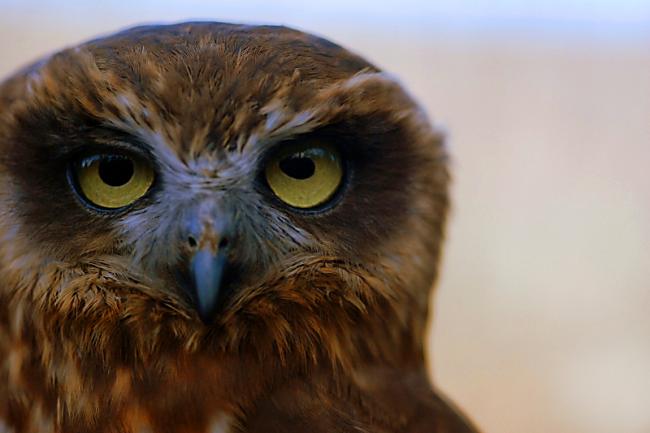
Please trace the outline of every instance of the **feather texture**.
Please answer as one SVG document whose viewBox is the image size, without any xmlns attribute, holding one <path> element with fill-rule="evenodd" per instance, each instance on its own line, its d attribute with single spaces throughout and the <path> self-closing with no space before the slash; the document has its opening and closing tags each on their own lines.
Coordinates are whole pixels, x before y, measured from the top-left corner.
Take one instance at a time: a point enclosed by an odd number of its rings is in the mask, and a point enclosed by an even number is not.
<svg viewBox="0 0 650 433">
<path fill-rule="evenodd" d="M 420 432 L 459 433 L 476 431 L 432 386 L 427 378 L 423 342 L 431 288 L 436 278 L 448 202 L 447 158 L 441 135 L 432 128 L 426 116 L 396 80 L 359 57 L 326 40 L 289 29 L 210 23 L 184 23 L 179 25 L 139 27 L 69 49 L 24 69 L 0 86 L 0 418 L 10 432 Z M 320 212 L 299 212 L 281 205 L 259 179 L 267 153 L 286 142 L 314 136 L 335 143 L 347 158 L 350 173 L 334 204 Z M 221 308 L 207 324 L 197 314 L 177 275 L 190 260 L 181 224 L 206 202 L 233 221 L 229 261 L 233 270 Z M 73 192 L 67 172 L 75 156 L 115 148 L 147 157 L 158 172 L 151 192 L 126 210 L 109 214 L 88 209 Z"/>
</svg>

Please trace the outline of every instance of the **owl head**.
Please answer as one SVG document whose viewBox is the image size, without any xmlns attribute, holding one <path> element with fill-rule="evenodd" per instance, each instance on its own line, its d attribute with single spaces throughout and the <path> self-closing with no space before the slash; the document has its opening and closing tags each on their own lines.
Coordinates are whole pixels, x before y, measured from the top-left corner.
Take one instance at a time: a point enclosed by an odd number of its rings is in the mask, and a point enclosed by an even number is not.
<svg viewBox="0 0 650 433">
<path fill-rule="evenodd" d="M 421 350 L 429 292 L 436 275 L 447 204 L 446 155 L 440 134 L 435 132 L 422 111 L 396 80 L 363 59 L 326 40 L 283 27 L 233 25 L 216 23 L 186 23 L 175 25 L 138 27 L 60 52 L 25 69 L 0 85 L 0 302 L 15 331 L 27 323 L 47 336 L 74 341 L 75 350 L 98 351 L 108 358 L 118 345 L 121 358 L 168 350 L 243 350 L 255 341 L 255 351 L 301 352 L 306 358 L 322 352 L 339 360 L 351 353 L 397 360 Z"/>
</svg>

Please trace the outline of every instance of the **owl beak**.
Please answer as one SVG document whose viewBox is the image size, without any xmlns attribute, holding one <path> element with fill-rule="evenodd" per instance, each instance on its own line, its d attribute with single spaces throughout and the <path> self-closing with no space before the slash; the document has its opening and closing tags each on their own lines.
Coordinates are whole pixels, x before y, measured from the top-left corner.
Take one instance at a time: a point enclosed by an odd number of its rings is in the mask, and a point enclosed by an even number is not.
<svg viewBox="0 0 650 433">
<path fill-rule="evenodd" d="M 218 306 L 220 299 L 224 299 L 224 277 L 229 266 L 229 236 L 231 225 L 231 221 L 226 212 L 216 206 L 214 202 L 203 202 L 189 217 L 186 221 L 185 239 L 188 243 L 190 253 L 189 262 L 189 292 L 200 318 L 206 323 L 212 318 Z"/>
<path fill-rule="evenodd" d="M 207 322 L 212 316 L 218 304 L 220 289 L 227 263 L 227 255 L 222 250 L 215 253 L 209 249 L 205 248 L 196 252 L 191 260 L 190 267 L 196 305 L 199 315 L 204 322 Z"/>
</svg>

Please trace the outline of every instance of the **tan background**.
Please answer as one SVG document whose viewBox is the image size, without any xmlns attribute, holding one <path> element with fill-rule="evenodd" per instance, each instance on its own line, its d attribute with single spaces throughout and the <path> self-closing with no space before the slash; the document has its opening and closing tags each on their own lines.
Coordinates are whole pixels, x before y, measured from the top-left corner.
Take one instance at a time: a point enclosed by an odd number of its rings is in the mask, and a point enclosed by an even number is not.
<svg viewBox="0 0 650 433">
<path fill-rule="evenodd" d="M 255 2 L 160 1 L 84 3 L 78 0 L 61 3 L 0 0 L 0 77 L 40 55 L 90 37 L 141 22 L 180 20 L 195 17 L 232 21 L 286 23 L 323 34 L 363 54 L 400 77 L 448 134 L 455 176 L 453 212 L 431 338 L 433 373 L 438 384 L 465 408 L 487 433 L 650 433 L 650 49 L 650 8 L 637 1 L 619 2 L 548 2 L 494 2 L 500 7 L 438 6 L 412 0 L 389 3 L 340 1 L 306 6 L 297 1 Z"/>
</svg>

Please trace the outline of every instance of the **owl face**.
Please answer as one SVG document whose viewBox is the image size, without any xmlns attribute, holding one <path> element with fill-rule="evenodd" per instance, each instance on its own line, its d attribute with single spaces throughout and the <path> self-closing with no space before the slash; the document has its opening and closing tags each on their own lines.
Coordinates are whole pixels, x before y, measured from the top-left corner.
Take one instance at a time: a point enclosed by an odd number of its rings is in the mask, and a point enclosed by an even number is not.
<svg viewBox="0 0 650 433">
<path fill-rule="evenodd" d="M 340 295 L 362 307 L 376 298 L 392 303 L 403 319 L 424 321 L 428 291 L 433 280 L 447 203 L 445 157 L 440 138 L 399 84 L 362 59 L 325 40 L 284 28 L 239 26 L 210 23 L 135 28 L 55 55 L 14 76 L 0 87 L 0 175 L 2 179 L 2 271 L 18 288 L 7 289 L 58 307 L 70 286 L 78 298 L 108 304 L 111 298 L 125 308 L 131 295 L 147 301 L 148 320 L 176 314 L 192 326 L 217 328 L 236 316 L 254 317 L 263 307 L 274 312 L 285 302 L 307 303 L 316 309 L 340 302 Z M 41 283 L 43 274 L 57 274 L 57 285 Z M 93 284 L 75 282 L 93 274 Z"/>
</svg>

